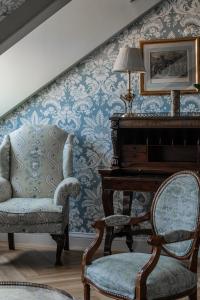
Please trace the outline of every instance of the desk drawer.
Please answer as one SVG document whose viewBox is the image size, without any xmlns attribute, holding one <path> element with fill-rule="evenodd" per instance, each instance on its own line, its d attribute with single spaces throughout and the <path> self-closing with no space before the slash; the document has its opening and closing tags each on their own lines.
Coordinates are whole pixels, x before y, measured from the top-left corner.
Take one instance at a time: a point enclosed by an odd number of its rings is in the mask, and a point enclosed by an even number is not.
<svg viewBox="0 0 200 300">
<path fill-rule="evenodd" d="M 147 146 L 145 145 L 133 145 L 129 144 L 131 145 L 123 145 L 122 147 L 121 156 L 121 160 L 122 164 L 124 162 L 146 162 L 148 158 Z"/>
</svg>

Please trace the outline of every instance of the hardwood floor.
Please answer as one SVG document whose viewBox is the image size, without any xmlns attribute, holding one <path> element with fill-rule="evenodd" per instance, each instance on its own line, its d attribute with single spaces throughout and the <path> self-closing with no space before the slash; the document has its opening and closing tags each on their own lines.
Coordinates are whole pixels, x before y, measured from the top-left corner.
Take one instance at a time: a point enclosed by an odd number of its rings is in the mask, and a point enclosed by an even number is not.
<svg viewBox="0 0 200 300">
<path fill-rule="evenodd" d="M 83 289 L 80 277 L 81 275 L 80 267 L 82 252 L 76 251 L 65 251 L 63 258 L 64 266 L 60 267 L 54 267 L 55 252 L 55 248 L 43 248 L 36 246 L 29 247 L 24 244 L 16 244 L 16 251 L 8 250 L 7 243 L 1 241 L 0 246 L 0 281 L 25 281 L 48 284 L 53 287 L 65 290 L 78 299 L 83 299 Z M 93 290 L 92 291 L 92 300 L 104 300 L 111 299 L 104 296 Z"/>
</svg>

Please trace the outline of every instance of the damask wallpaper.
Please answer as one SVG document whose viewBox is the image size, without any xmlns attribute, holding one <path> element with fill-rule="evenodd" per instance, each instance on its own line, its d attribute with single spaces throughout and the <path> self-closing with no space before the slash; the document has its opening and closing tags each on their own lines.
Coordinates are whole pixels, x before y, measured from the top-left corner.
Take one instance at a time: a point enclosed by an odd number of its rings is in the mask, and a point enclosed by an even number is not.
<svg viewBox="0 0 200 300">
<path fill-rule="evenodd" d="M 7 16 L 9 15 L 15 10 L 21 6 L 26 0 L 0 0 L 0 22 Z"/>
<path fill-rule="evenodd" d="M 118 96 L 126 89 L 127 82 L 125 76 L 119 73 L 113 73 L 112 68 L 120 47 L 127 45 L 138 47 L 140 39 L 170 38 L 200 35 L 200 0 L 164 0 L 157 8 L 152 10 L 142 18 L 131 25 L 87 57 L 77 65 L 68 71 L 22 105 L 0 122 L 0 138 L 24 124 L 34 123 L 32 124 L 56 124 L 67 131 L 75 133 L 74 162 L 75 175 L 81 182 L 81 195 L 76 199 L 71 200 L 70 218 L 71 222 L 71 231 L 78 232 L 91 232 L 91 221 L 102 216 L 101 191 L 100 179 L 97 170 L 98 166 L 103 165 L 108 166 L 112 155 L 112 149 L 110 135 L 110 126 L 109 117 L 115 112 L 123 112 L 123 105 Z M 169 112 L 170 104 L 169 96 L 139 96 L 139 77 L 134 75 L 132 81 L 136 96 L 133 107 L 135 112 Z M 181 105 L 182 111 L 200 111 L 200 96 L 196 95 L 182 96 Z M 134 204 L 137 213 L 143 211 L 148 206 L 150 194 L 134 193 Z M 116 209 L 120 210 L 120 194 L 116 194 Z"/>
</svg>

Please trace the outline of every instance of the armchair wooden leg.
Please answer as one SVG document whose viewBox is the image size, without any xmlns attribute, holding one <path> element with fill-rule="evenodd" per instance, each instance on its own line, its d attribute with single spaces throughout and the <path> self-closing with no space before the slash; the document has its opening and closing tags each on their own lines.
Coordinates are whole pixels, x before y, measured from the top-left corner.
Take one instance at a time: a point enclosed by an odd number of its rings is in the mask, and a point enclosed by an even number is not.
<svg viewBox="0 0 200 300">
<path fill-rule="evenodd" d="M 57 266 L 61 266 L 63 265 L 61 259 L 62 252 L 64 247 L 64 242 L 65 236 L 64 234 L 60 235 L 55 234 L 51 234 L 52 238 L 56 241 L 57 245 L 56 260 L 55 265 Z"/>
<path fill-rule="evenodd" d="M 65 229 L 65 237 L 64 250 L 69 250 L 69 226 L 67 225 Z"/>
<path fill-rule="evenodd" d="M 90 300 L 90 285 L 84 283 L 84 300 Z"/>
<path fill-rule="evenodd" d="M 197 300 L 197 289 L 193 294 L 188 297 L 189 300 Z"/>
<path fill-rule="evenodd" d="M 14 234 L 15 233 L 8 233 L 8 241 L 9 249 L 11 250 L 15 250 Z"/>
</svg>

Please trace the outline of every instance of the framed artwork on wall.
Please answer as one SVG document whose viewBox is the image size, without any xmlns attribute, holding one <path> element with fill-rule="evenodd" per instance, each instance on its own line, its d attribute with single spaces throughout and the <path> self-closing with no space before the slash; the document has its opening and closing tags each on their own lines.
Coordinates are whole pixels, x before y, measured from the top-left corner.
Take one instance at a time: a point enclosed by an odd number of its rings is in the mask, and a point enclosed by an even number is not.
<svg viewBox="0 0 200 300">
<path fill-rule="evenodd" d="M 181 90 L 181 93 L 195 93 L 198 91 L 194 88 L 193 84 L 200 81 L 200 65 L 199 42 L 199 37 L 189 37 L 189 38 L 153 40 L 146 40 L 140 41 L 140 46 L 142 50 L 146 73 L 140 75 L 140 91 L 142 95 L 160 95 L 169 94 L 171 90 Z"/>
</svg>

